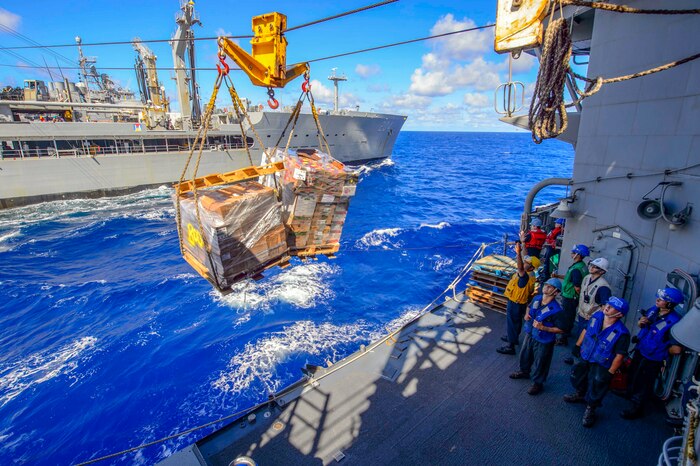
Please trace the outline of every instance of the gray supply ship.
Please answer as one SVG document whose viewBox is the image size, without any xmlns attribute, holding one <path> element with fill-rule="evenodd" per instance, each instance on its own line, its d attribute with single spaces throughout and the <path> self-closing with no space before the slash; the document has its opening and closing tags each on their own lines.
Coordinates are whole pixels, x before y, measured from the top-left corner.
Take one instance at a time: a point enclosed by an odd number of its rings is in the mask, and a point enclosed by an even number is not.
<svg viewBox="0 0 700 466">
<path fill-rule="evenodd" d="M 557 348 L 545 394 L 529 398 L 526 385 L 507 379 L 515 360 L 496 354 L 505 318 L 495 311 L 504 299 L 497 290 L 512 271 L 505 256 L 486 256 L 487 246 L 480 248 L 457 279 L 413 322 L 337 362 L 301 368 L 304 377 L 258 405 L 231 415 L 218 430 L 166 459 L 164 465 L 343 464 L 647 464 L 694 464 L 699 452 L 697 382 L 700 341 L 700 303 L 697 292 L 700 269 L 700 227 L 691 207 L 700 196 L 700 60 L 673 66 L 655 74 L 603 85 L 600 91 L 580 102 L 568 117 L 568 130 L 560 137 L 575 144 L 573 179 L 545 180 L 534 187 L 525 201 L 523 224 L 536 215 L 548 222 L 550 216 L 568 217 L 562 255 L 579 242 L 591 246 L 592 258 L 605 257 L 611 262 L 608 279 L 615 295 L 629 299 L 632 309 L 654 302 L 654 292 L 667 284 L 682 290 L 686 300 L 678 309 L 684 316 L 671 333 L 686 349 L 668 361 L 655 393 L 666 409 L 656 406 L 643 420 L 623 421 L 616 414 L 628 404 L 621 398 L 608 394 L 595 429 L 584 429 L 581 424 L 582 408 L 562 403 L 561 395 L 569 392 L 569 368 L 560 362 L 569 349 Z M 566 19 L 577 59 L 588 60 L 587 76 L 592 79 L 630 75 L 697 54 L 700 41 L 700 14 L 634 14 L 633 9 L 657 8 L 660 3 L 647 0 L 629 0 L 629 8 L 607 11 L 564 2 L 499 0 L 496 36 L 513 40 L 500 51 L 544 52 L 538 43 L 528 42 L 527 33 L 537 38 L 548 22 L 550 6 Z M 532 210 L 532 202 L 539 189 L 558 184 L 567 185 L 572 193 L 554 208 Z M 528 118 L 516 115 L 508 104 L 503 120 L 529 128 Z M 675 9 L 696 8 L 698 3 L 686 0 L 663 6 Z M 630 311 L 625 324 L 635 332 L 638 315 Z M 565 85 L 578 97 L 571 80 L 559 83 L 562 92 Z M 677 436 L 664 418 L 677 423 Z M 570 261 L 563 257 L 560 267 L 565 270 Z M 549 130 L 563 127 L 563 117 Z M 470 279 L 468 293 L 462 291 Z"/>
<path fill-rule="evenodd" d="M 172 47 L 176 85 L 182 112 L 170 113 L 169 101 L 157 76 L 155 55 L 138 38 L 132 43 L 138 55 L 135 67 L 141 100 L 135 100 L 133 93 L 118 86 L 105 74 L 99 73 L 95 67 L 96 59 L 83 54 L 80 37 L 76 38 L 78 44 L 81 82 L 26 80 L 23 89 L 6 88 L 0 94 L 0 209 L 59 199 L 119 194 L 178 181 L 197 134 L 198 123 L 201 119 L 201 108 L 195 72 L 193 25 L 200 23 L 193 2 L 182 0 Z M 262 107 L 245 102 L 249 117 L 242 122 L 244 136 L 237 116 L 228 108 L 217 109 L 213 116 L 198 174 L 222 173 L 261 163 L 264 149 L 287 141 L 290 110 L 264 111 Z M 334 73 L 328 78 L 335 84 L 335 105 L 333 111 L 320 111 L 319 119 L 333 156 L 346 163 L 389 157 L 397 137 L 405 121 L 405 116 L 338 109 L 338 82 L 346 79 Z M 291 148 L 318 147 L 317 127 L 311 113 L 300 113 L 290 144 Z M 262 145 L 253 135 L 253 127 L 262 141 Z"/>
</svg>

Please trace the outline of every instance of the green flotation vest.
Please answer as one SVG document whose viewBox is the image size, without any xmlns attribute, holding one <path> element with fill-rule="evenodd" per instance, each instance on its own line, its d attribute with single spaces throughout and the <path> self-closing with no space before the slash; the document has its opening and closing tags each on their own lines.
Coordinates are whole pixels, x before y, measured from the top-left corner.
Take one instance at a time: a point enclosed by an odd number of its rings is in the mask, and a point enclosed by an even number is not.
<svg viewBox="0 0 700 466">
<path fill-rule="evenodd" d="M 574 286 L 571 280 L 571 275 L 573 271 L 578 269 L 584 278 L 588 273 L 587 266 L 583 261 L 579 261 L 570 266 L 567 272 L 563 282 L 562 293 L 561 292 L 562 297 L 570 299 L 578 299 L 579 295 L 576 291 Z"/>
</svg>

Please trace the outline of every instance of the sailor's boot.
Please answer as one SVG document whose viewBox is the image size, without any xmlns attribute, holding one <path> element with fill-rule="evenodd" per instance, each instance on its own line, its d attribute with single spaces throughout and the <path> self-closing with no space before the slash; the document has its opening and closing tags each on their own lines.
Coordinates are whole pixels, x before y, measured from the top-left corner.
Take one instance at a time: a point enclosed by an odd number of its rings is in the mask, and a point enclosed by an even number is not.
<svg viewBox="0 0 700 466">
<path fill-rule="evenodd" d="M 597 418 L 595 411 L 596 408 L 589 405 L 586 409 L 582 419 L 582 425 L 587 428 L 593 427 Z"/>
</svg>

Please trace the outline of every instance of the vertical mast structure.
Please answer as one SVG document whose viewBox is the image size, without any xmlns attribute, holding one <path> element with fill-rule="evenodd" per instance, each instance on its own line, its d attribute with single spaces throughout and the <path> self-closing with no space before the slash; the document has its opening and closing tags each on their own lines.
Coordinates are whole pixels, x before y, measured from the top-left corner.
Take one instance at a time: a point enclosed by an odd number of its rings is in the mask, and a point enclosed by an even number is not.
<svg viewBox="0 0 700 466">
<path fill-rule="evenodd" d="M 332 68 L 332 74 L 327 79 L 334 82 L 334 112 L 338 113 L 339 105 L 339 94 L 338 81 L 347 81 L 347 77 L 344 75 L 337 76 L 336 72 L 337 68 Z"/>
<path fill-rule="evenodd" d="M 175 71 L 175 79 L 182 115 L 183 123 L 192 122 L 196 125 L 201 118 L 201 111 L 195 75 L 194 34 L 191 28 L 196 24 L 202 25 L 194 9 L 194 0 L 180 0 L 181 12 L 175 17 L 178 28 L 173 36 L 171 44 Z"/>
</svg>

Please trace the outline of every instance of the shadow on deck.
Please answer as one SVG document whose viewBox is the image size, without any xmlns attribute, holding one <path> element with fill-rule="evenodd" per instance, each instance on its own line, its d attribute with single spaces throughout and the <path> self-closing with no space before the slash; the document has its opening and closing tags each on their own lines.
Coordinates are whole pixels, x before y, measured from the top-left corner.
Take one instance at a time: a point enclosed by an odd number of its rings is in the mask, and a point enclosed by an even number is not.
<svg viewBox="0 0 700 466">
<path fill-rule="evenodd" d="M 674 432 L 665 424 L 661 407 L 640 420 L 624 421 L 617 415 L 627 402 L 614 394 L 607 395 L 594 428 L 586 429 L 580 424 L 584 406 L 564 404 L 562 396 L 571 391 L 568 376 L 570 368 L 562 363 L 569 349 L 557 347 L 544 393 L 534 397 L 527 394 L 529 381 L 508 379 L 508 374 L 517 369 L 517 357 L 495 353 L 505 329 L 504 315 L 471 304 L 448 302 L 399 331 L 394 338 L 362 354 L 357 360 L 321 377 L 317 385 L 307 387 L 301 397 L 299 387 L 281 398 L 281 407 L 271 405 L 258 410 L 256 422 L 239 421 L 197 443 L 199 451 L 208 464 L 228 465 L 238 455 L 249 455 L 260 465 L 285 464 L 330 464 L 340 460 L 344 464 L 567 464 L 651 464 L 656 462 L 663 443 Z"/>
</svg>

